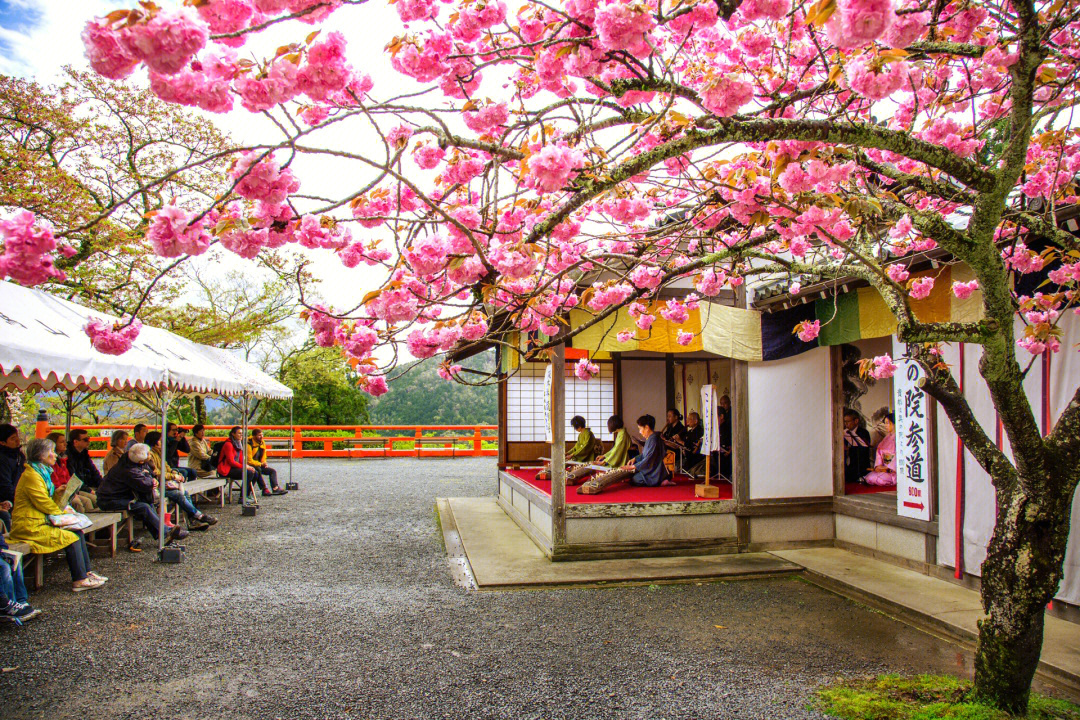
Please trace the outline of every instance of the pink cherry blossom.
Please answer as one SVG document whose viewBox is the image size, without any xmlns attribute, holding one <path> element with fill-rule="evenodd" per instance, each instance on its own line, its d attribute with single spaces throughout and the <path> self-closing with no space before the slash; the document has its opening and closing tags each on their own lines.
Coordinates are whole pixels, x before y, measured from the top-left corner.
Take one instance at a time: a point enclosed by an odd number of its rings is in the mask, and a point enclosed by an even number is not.
<svg viewBox="0 0 1080 720">
<path fill-rule="evenodd" d="M 151 220 L 147 233 L 147 237 L 157 254 L 163 257 L 178 257 L 182 255 L 200 255 L 208 249 L 212 239 L 202 222 L 191 223 L 193 215 L 176 206 L 167 206 L 157 212 Z"/>
<path fill-rule="evenodd" d="M 688 346 L 694 339 L 694 333 L 683 330 L 679 330 L 677 333 L 676 342 L 682 346 Z"/>
<path fill-rule="evenodd" d="M 657 23 L 649 8 L 644 3 L 631 3 L 624 0 L 607 0 L 596 10 L 594 22 L 601 46 L 610 51 L 625 51 L 639 58 L 647 57 L 651 52 L 648 36 Z"/>
<path fill-rule="evenodd" d="M 800 340 L 804 342 L 810 342 L 814 340 L 819 336 L 820 330 L 820 320 L 804 321 L 799 323 L 794 330 Z"/>
<path fill-rule="evenodd" d="M 413 156 L 418 166 L 426 170 L 434 169 L 445 157 L 445 150 L 437 146 L 420 145 L 413 152 Z"/>
<path fill-rule="evenodd" d="M 622 330 L 617 333 L 617 341 L 620 343 L 627 343 L 631 341 L 635 335 L 634 331 L 630 330 Z"/>
<path fill-rule="evenodd" d="M 631 273 L 630 279 L 634 286 L 640 289 L 655 290 L 660 284 L 663 278 L 663 272 L 660 267 L 649 265 L 638 265 Z"/>
<path fill-rule="evenodd" d="M 0 279 L 8 277 L 25 286 L 33 286 L 48 281 L 63 281 L 65 274 L 54 266 L 53 259 L 49 254 L 56 249 L 57 245 L 51 224 L 46 221 L 38 222 L 34 214 L 26 210 L 19 210 L 11 218 L 0 220 L 0 236 L 3 240 L 3 251 L 0 255 Z"/>
<path fill-rule="evenodd" d="M 388 392 L 387 382 L 384 375 L 369 375 L 364 377 L 360 380 L 359 385 L 363 390 L 374 397 L 378 397 Z"/>
<path fill-rule="evenodd" d="M 735 76 L 727 76 L 715 80 L 705 86 L 700 93 L 703 104 L 709 110 L 719 116 L 728 116 L 736 114 L 740 108 L 750 102 L 753 98 L 753 89 L 751 85 Z"/>
<path fill-rule="evenodd" d="M 591 362 L 586 358 L 581 358 L 575 365 L 575 374 L 578 379 L 583 380 L 588 380 L 599 374 L 599 367 L 595 364 Z"/>
<path fill-rule="evenodd" d="M 898 367 L 893 362 L 891 357 L 887 355 L 873 357 L 871 368 L 868 374 L 875 379 L 886 379 L 891 378 Z"/>
<path fill-rule="evenodd" d="M 933 288 L 935 280 L 933 277 L 922 277 L 912 281 L 910 288 L 910 296 L 914 299 L 924 299 L 929 296 Z"/>
<path fill-rule="evenodd" d="M 888 97 L 898 90 L 904 87 L 908 77 L 906 61 L 900 60 L 882 63 L 864 56 L 859 56 L 848 63 L 845 68 L 846 77 L 852 89 L 871 100 L 877 101 Z"/>
<path fill-rule="evenodd" d="M 975 291 L 979 289 L 979 284 L 978 280 L 972 280 L 967 282 L 960 282 L 954 281 L 952 285 L 952 291 L 955 296 L 960 299 L 968 299 Z"/>
<path fill-rule="evenodd" d="M 416 20 L 424 20 L 434 18 L 438 13 L 438 7 L 434 0 L 398 0 L 394 6 L 403 22 L 408 22 Z"/>
<path fill-rule="evenodd" d="M 132 54 L 122 40 L 119 32 L 115 31 L 106 20 L 91 20 L 85 26 L 81 36 L 84 44 L 87 58 L 94 71 L 105 77 L 116 80 L 122 79 L 130 75 L 138 66 L 140 59 Z"/>
<path fill-rule="evenodd" d="M 89 338 L 94 349 L 98 352 L 110 355 L 121 355 L 127 352 L 137 338 L 141 329 L 141 324 L 137 319 L 123 327 L 120 323 L 110 325 L 104 321 L 92 318 L 84 327 L 84 331 Z"/>
<path fill-rule="evenodd" d="M 125 29 L 122 37 L 129 52 L 147 65 L 150 70 L 165 75 L 174 74 L 184 68 L 196 53 L 204 47 L 210 34 L 206 26 L 190 8 L 182 8 L 175 11 L 160 11 L 148 21 L 136 23 Z"/>
<path fill-rule="evenodd" d="M 509 115 L 507 103 L 488 104 L 477 110 L 464 113 L 463 119 L 467 127 L 481 135 L 486 135 L 507 122 Z"/>
<path fill-rule="evenodd" d="M 231 177 L 238 182 L 234 190 L 244 198 L 251 200 L 260 200 L 273 204 L 283 203 L 289 195 L 299 190 L 299 183 L 288 168 L 282 170 L 272 154 L 266 155 L 257 151 L 243 153 L 236 161 L 230 173 Z"/>
<path fill-rule="evenodd" d="M 530 175 L 524 180 L 532 184 L 538 189 L 544 192 L 554 192 L 562 189 L 568 181 L 577 175 L 577 171 L 581 168 L 584 162 L 584 155 L 580 150 L 568 147 L 564 144 L 545 145 L 542 150 L 529 159 L 529 165 Z"/>
<path fill-rule="evenodd" d="M 891 0 L 837 0 L 837 8 L 824 27 L 830 40 L 841 49 L 846 49 L 865 45 L 882 36 L 890 27 L 896 16 Z"/>
<path fill-rule="evenodd" d="M 891 280 L 897 284 L 901 284 L 907 281 L 911 275 L 905 266 L 894 262 L 886 267 L 886 273 Z"/>
</svg>

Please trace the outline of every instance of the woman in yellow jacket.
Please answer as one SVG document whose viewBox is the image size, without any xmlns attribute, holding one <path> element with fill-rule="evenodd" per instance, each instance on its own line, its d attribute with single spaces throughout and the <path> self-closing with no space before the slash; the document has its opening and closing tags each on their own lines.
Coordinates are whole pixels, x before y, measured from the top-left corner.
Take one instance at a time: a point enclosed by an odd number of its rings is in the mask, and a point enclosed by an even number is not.
<svg viewBox="0 0 1080 720">
<path fill-rule="evenodd" d="M 28 543 L 33 553 L 44 554 L 64 550 L 73 581 L 72 589 L 76 592 L 98 588 L 106 582 L 106 578 L 91 571 L 89 554 L 82 532 L 68 530 L 51 525 L 47 516 L 64 514 L 65 510 L 58 507 L 51 497 L 55 490 L 50 479 L 57 459 L 54 442 L 39 437 L 28 442 L 26 449 L 27 465 L 16 487 L 12 518 L 12 528 L 7 537 L 9 543 Z"/>
</svg>

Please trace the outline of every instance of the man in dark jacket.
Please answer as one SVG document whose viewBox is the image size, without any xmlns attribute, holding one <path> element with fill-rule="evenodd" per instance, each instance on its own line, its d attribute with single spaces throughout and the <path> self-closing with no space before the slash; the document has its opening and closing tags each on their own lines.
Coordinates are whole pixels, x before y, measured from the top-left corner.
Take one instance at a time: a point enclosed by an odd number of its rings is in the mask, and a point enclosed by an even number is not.
<svg viewBox="0 0 1080 720">
<path fill-rule="evenodd" d="M 10 512 L 12 510 L 16 485 L 25 468 L 25 457 L 20 448 L 21 442 L 17 428 L 10 424 L 0 424 L 0 521 L 5 525 L 4 529 L 9 531 L 11 524 Z"/>
<path fill-rule="evenodd" d="M 98 505 L 101 510 L 112 511 L 129 511 L 133 518 L 141 520 L 147 531 L 156 539 L 160 532 L 160 521 L 153 505 L 153 492 L 158 482 L 151 476 L 148 464 L 150 449 L 146 444 L 138 443 L 132 447 L 110 470 L 102 480 L 97 492 Z M 187 537 L 187 532 L 178 525 L 171 528 L 165 539 L 166 544 Z M 134 551 L 138 550 L 137 544 L 130 548 Z"/>
<path fill-rule="evenodd" d="M 79 478 L 87 491 L 96 490 L 101 484 L 102 476 L 89 454 L 90 439 L 86 430 L 76 429 L 71 431 L 68 438 L 67 457 L 67 468 L 70 474 Z"/>
<path fill-rule="evenodd" d="M 187 430 L 183 428 L 178 428 L 175 424 L 170 422 L 166 427 L 165 452 L 166 463 L 179 474 L 183 475 L 186 481 L 196 480 L 197 476 L 196 470 L 180 465 L 179 452 L 190 453 L 191 449 L 186 436 Z"/>
</svg>

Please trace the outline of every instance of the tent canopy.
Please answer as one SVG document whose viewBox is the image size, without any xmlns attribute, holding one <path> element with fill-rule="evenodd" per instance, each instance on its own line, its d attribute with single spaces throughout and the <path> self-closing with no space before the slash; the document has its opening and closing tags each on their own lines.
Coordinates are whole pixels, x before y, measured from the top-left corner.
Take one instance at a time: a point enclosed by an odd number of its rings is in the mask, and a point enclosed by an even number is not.
<svg viewBox="0 0 1080 720">
<path fill-rule="evenodd" d="M 116 317 L 95 311 L 47 293 L 8 282 L 0 282 L 0 388 L 55 390 L 169 391 L 198 394 L 286 399 L 293 396 L 292 390 L 278 382 L 256 367 L 221 349 L 199 344 L 159 328 L 144 326 L 131 350 L 119 356 L 103 354 L 94 349 L 83 328 L 91 318 L 111 324 L 117 322 Z"/>
</svg>

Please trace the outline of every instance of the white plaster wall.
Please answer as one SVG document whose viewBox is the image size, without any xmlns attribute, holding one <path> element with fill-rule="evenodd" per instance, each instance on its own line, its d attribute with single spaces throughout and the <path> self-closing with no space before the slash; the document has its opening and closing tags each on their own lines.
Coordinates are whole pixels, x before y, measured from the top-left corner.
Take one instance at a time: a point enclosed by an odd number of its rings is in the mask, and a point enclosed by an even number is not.
<svg viewBox="0 0 1080 720">
<path fill-rule="evenodd" d="M 966 572 L 979 576 L 995 520 L 995 495 L 990 479 L 969 453 L 965 453 L 965 512 L 962 545 Z M 956 475 L 956 436 L 945 414 L 938 412 L 938 492 L 939 534 L 937 551 L 938 563 L 948 567 L 956 566 L 955 515 Z M 1052 356 L 1050 373 L 1050 423 L 1051 429 L 1080 384 L 1080 355 L 1069 346 L 1080 334 L 1080 318 L 1068 312 L 1061 321 L 1065 340 L 1062 351 Z M 983 428 L 992 440 L 995 436 L 996 414 L 984 382 L 977 371 L 980 348 L 968 345 L 966 351 L 965 394 Z M 1080 603 L 1080 491 L 1073 498 L 1070 535 L 1064 566 L 1064 577 L 1056 597 L 1072 603 Z M 1042 401 L 1042 369 L 1040 358 L 1029 372 L 1024 384 L 1032 409 L 1041 425 Z M 948 345 L 943 359 L 957 372 L 959 353 L 957 345 Z M 1002 443 L 1008 453 L 1007 436 Z"/>
<path fill-rule="evenodd" d="M 636 435 L 635 421 L 641 414 L 651 414 L 657 420 L 657 429 L 663 425 L 666 411 L 666 388 L 665 365 L 664 361 L 622 359 L 621 364 L 622 380 L 621 391 L 624 423 L 632 436 Z M 611 434 L 607 433 L 604 426 L 602 438 L 606 440 L 612 439 Z"/>
<path fill-rule="evenodd" d="M 800 355 L 782 360 L 748 364 L 749 441 L 749 486 L 751 498 L 807 497 L 833 495 L 832 467 L 830 354 L 828 348 L 817 348 Z"/>
</svg>

